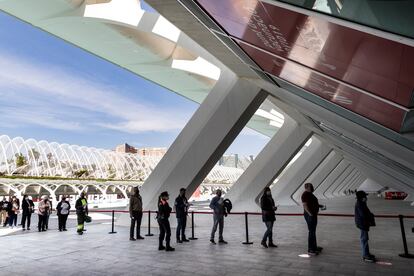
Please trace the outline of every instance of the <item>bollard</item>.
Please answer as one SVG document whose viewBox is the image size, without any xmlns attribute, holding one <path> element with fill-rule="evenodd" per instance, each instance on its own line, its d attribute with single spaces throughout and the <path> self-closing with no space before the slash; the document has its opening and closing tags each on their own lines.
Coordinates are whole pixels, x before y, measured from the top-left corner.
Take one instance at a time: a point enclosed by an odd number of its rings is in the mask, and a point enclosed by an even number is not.
<svg viewBox="0 0 414 276">
<path fill-rule="evenodd" d="M 114 231 L 114 220 L 115 212 L 116 211 L 112 210 L 112 229 L 110 233 L 109 231 L 109 234 L 113 234 L 118 233 Z"/>
<path fill-rule="evenodd" d="M 191 233 L 192 233 L 190 238 L 188 239 L 191 240 L 195 240 L 199 239 L 195 237 L 194 226 L 194 211 L 192 211 L 191 214 L 191 222 L 192 226 L 191 229 Z"/>
<path fill-rule="evenodd" d="M 399 219 L 401 231 L 403 241 L 404 249 L 404 253 L 398 255 L 401 257 L 406 258 L 414 258 L 414 255 L 409 253 L 406 239 L 405 231 L 403 219 L 403 215 L 398 215 Z"/>
<path fill-rule="evenodd" d="M 249 238 L 248 225 L 248 212 L 245 212 L 245 223 L 246 237 L 246 241 L 241 244 L 249 245 L 254 243 L 253 242 L 249 242 Z"/>
<path fill-rule="evenodd" d="M 148 233 L 144 236 L 153 236 L 153 234 L 151 232 L 151 210 L 149 210 L 148 213 Z"/>
</svg>

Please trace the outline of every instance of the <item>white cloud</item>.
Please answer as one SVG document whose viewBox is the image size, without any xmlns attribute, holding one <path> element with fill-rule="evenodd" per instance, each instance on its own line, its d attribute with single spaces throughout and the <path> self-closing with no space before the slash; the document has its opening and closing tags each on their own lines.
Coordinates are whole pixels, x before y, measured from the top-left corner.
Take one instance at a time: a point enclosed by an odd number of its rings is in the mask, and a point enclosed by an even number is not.
<svg viewBox="0 0 414 276">
<path fill-rule="evenodd" d="M 117 130 L 132 133 L 151 131 L 169 131 L 182 129 L 190 114 L 184 114 L 184 110 L 175 110 L 172 106 L 166 110 L 158 106 L 152 106 L 146 103 L 139 103 L 128 97 L 114 87 L 110 87 L 70 72 L 60 67 L 28 61 L 15 56 L 0 52 L 0 97 L 12 98 L 26 106 L 24 113 L 16 105 L 14 111 L 10 110 L 9 116 L 0 111 L 1 119 L 20 120 L 26 120 L 26 122 L 56 129 L 78 130 L 90 126 Z M 36 108 L 30 109 L 30 102 L 36 103 Z M 78 115 L 73 111 L 80 111 L 82 116 Z"/>
</svg>

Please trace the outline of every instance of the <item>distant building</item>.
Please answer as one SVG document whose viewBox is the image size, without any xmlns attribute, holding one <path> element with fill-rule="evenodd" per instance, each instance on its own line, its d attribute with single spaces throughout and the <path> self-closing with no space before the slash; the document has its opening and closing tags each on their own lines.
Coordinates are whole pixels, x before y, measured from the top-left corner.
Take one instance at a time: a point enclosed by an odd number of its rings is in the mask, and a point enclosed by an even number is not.
<svg viewBox="0 0 414 276">
<path fill-rule="evenodd" d="M 138 154 L 142 156 L 160 156 L 160 157 L 164 156 L 167 151 L 167 148 L 157 148 L 153 147 L 155 148 L 142 148 L 138 149 Z"/>
<path fill-rule="evenodd" d="M 115 152 L 126 153 L 132 153 L 136 154 L 137 153 L 137 149 L 135 147 L 128 145 L 130 144 L 125 143 L 117 146 L 116 145 Z"/>
</svg>

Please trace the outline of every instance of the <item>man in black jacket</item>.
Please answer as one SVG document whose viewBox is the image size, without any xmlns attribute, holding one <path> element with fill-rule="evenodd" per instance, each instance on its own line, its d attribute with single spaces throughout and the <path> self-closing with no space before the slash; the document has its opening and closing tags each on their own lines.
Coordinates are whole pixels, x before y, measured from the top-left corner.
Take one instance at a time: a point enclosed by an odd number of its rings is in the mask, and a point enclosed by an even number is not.
<svg viewBox="0 0 414 276">
<path fill-rule="evenodd" d="M 369 238 L 368 233 L 371 226 L 375 226 L 375 218 L 373 214 L 372 214 L 367 206 L 367 195 L 363 190 L 357 191 L 356 196 L 357 200 L 355 206 L 355 221 L 356 225 L 361 231 L 360 237 L 360 241 L 362 252 L 363 260 L 369 262 L 375 262 L 375 256 L 370 253 L 368 243 Z"/>
<path fill-rule="evenodd" d="M 21 223 L 23 231 L 25 231 L 26 229 L 26 221 L 27 223 L 27 230 L 31 230 L 30 229 L 31 221 L 31 216 L 34 211 L 34 204 L 32 200 L 26 195 L 24 195 L 22 201 L 22 218 Z"/>
<path fill-rule="evenodd" d="M 188 242 L 189 242 L 185 235 L 185 231 L 187 219 L 188 209 L 189 206 L 188 201 L 186 197 L 186 189 L 181 187 L 179 195 L 175 200 L 175 206 L 177 222 L 177 226 L 176 233 L 177 243 Z"/>
<path fill-rule="evenodd" d="M 130 230 L 130 239 L 131 241 L 135 241 L 137 239 L 144 239 L 140 234 L 141 223 L 143 214 L 142 207 L 142 198 L 139 192 L 139 188 L 138 187 L 134 187 L 133 192 L 130 197 L 129 209 L 131 221 Z M 136 234 L 137 238 L 135 240 L 134 235 L 134 230 L 136 224 Z"/>
</svg>

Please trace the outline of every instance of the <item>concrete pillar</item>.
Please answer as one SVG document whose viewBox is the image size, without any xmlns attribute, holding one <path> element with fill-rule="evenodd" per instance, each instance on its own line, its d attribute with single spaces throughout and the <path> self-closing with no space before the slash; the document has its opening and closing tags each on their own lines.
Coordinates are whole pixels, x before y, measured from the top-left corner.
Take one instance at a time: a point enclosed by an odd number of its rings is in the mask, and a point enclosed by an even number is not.
<svg viewBox="0 0 414 276">
<path fill-rule="evenodd" d="M 362 184 L 361 182 L 360 189 L 361 189 L 367 192 L 376 192 L 382 189 L 384 187 L 382 186 L 372 179 L 371 178 L 367 178 Z"/>
<path fill-rule="evenodd" d="M 312 183 L 316 190 L 321 184 L 329 175 L 339 164 L 343 158 L 341 155 L 334 151 L 331 151 L 321 163 L 303 183 Z M 297 204 L 301 204 L 301 196 L 304 191 L 304 185 L 300 185 L 292 197 Z"/>
<path fill-rule="evenodd" d="M 322 182 L 316 189 L 315 187 L 315 193 L 314 191 L 315 196 L 321 199 L 325 199 L 324 193 L 340 176 L 350 165 L 350 164 L 347 160 L 342 159 L 338 165 L 335 168 Z"/>
<path fill-rule="evenodd" d="M 353 174 L 356 169 L 355 168 L 352 164 L 344 170 L 341 174 L 329 187 L 323 194 L 325 198 L 332 198 L 334 197 L 333 193 L 335 189 L 336 188 L 351 175 Z"/>
<path fill-rule="evenodd" d="M 257 204 L 258 198 L 264 188 L 270 185 L 311 136 L 312 132 L 299 125 L 285 114 L 285 120 L 283 125 L 263 149 L 232 187 L 226 196 L 232 200 L 235 211 L 257 211 L 259 208 Z"/>
<path fill-rule="evenodd" d="M 267 93 L 248 81 L 234 77 L 223 76 L 211 91 L 171 146 L 165 155 L 143 185 L 141 191 L 144 209 L 152 209 L 156 207 L 159 194 L 164 191 L 168 191 L 172 197 L 178 194 L 180 187 L 186 188 L 188 197 L 194 192 L 223 154 L 257 110 L 266 97 Z"/>
<path fill-rule="evenodd" d="M 272 187 L 272 194 L 276 202 L 281 205 L 297 205 L 297 204 L 292 197 L 295 192 L 319 165 L 329 153 L 331 149 L 315 136 L 313 136 L 312 141 L 308 148 L 306 148 L 300 156 L 289 168 Z"/>
</svg>

